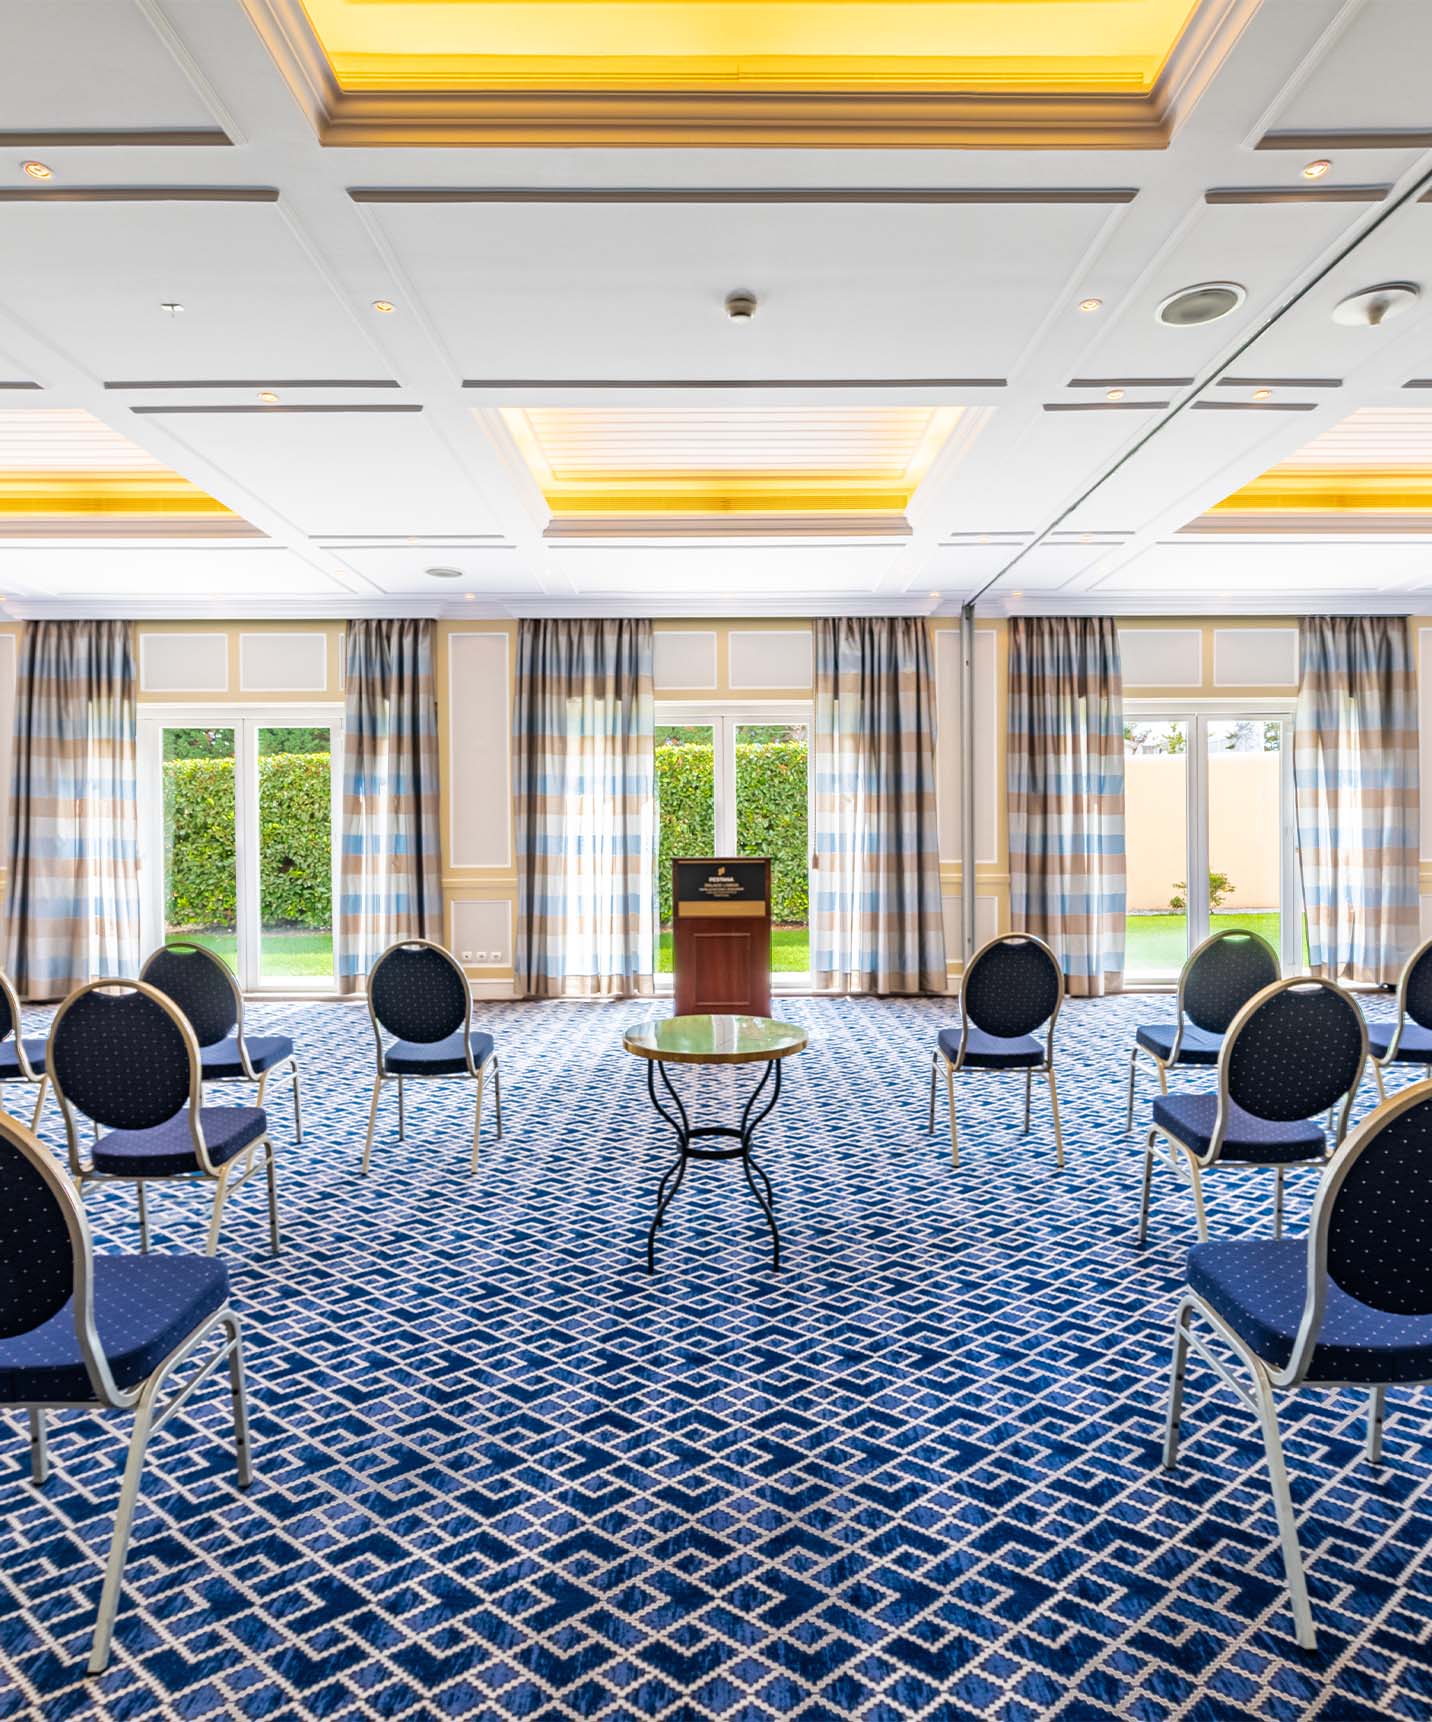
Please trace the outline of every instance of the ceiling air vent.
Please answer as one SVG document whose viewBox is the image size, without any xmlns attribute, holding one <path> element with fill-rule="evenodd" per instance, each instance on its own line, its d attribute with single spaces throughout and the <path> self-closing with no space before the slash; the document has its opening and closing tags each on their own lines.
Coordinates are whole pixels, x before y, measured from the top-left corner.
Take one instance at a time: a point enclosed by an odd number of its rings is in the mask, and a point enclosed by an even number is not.
<svg viewBox="0 0 1432 1722">
<path fill-rule="evenodd" d="M 1246 298 L 1246 291 L 1241 285 L 1230 282 L 1208 282 L 1180 290 L 1159 303 L 1156 314 L 1158 320 L 1167 325 L 1179 328 L 1194 327 L 1215 321 L 1238 308 Z"/>
</svg>

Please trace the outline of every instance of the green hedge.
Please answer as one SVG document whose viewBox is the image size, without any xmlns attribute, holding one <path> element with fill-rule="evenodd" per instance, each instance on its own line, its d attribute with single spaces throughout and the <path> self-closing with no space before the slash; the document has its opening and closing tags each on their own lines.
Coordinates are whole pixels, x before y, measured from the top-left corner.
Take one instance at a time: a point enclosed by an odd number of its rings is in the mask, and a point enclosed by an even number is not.
<svg viewBox="0 0 1432 1722">
<path fill-rule="evenodd" d="M 260 852 L 261 907 L 265 926 L 326 929 L 331 926 L 330 756 L 326 753 L 268 754 L 259 758 Z M 220 756 L 166 760 L 163 767 L 166 825 L 169 841 L 166 917 L 170 927 L 232 929 L 236 924 L 235 873 L 234 760 Z"/>
<path fill-rule="evenodd" d="M 738 849 L 741 854 L 770 855 L 773 860 L 773 919 L 778 923 L 804 923 L 808 915 L 807 747 L 803 742 L 738 743 L 736 750 Z M 671 919 L 671 862 L 674 857 L 711 855 L 714 851 L 713 749 L 711 745 L 662 745 L 655 748 L 656 780 L 660 818 L 658 860 L 659 913 L 663 923 Z"/>
</svg>

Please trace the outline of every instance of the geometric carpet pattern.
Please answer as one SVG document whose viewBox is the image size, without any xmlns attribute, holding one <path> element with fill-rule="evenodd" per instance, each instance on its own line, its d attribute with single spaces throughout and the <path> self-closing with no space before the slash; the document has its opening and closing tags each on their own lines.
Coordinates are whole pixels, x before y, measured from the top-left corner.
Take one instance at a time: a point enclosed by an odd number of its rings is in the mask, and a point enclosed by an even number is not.
<svg viewBox="0 0 1432 1722">
<path fill-rule="evenodd" d="M 694 1164 L 661 1232 L 656 1276 L 645 1274 L 644 1233 L 673 1139 L 647 1106 L 643 1067 L 620 1051 L 621 1030 L 670 1006 L 549 1002 L 476 1007 L 501 1050 L 505 1132 L 469 1177 L 471 1084 L 413 1083 L 403 1144 L 389 1086 L 368 1178 L 358 1176 L 373 1052 L 362 1007 L 277 1003 L 250 1007 L 251 1030 L 293 1033 L 303 1062 L 307 1138 L 295 1146 L 281 1090 L 273 1107 L 286 1252 L 268 1257 L 260 1181 L 230 1203 L 223 1245 L 247 1333 L 256 1482 L 237 1491 L 223 1385 L 205 1388 L 151 1445 L 109 1670 L 83 1677 L 129 1420 L 80 1411 L 52 1417 L 53 1474 L 33 1490 L 20 1420 L 0 1412 L 0 1717 L 590 1719 L 594 1722 L 1029 1722 L 1424 1719 L 1432 1708 L 1432 1431 L 1422 1390 L 1393 1390 L 1382 1468 L 1362 1464 L 1360 1394 L 1303 1395 L 1286 1406 L 1286 1443 L 1319 1632 L 1317 1652 L 1299 1651 L 1291 1634 L 1260 1443 L 1249 1414 L 1194 1360 L 1180 1469 L 1157 1470 L 1172 1311 L 1193 1226 L 1187 1191 L 1160 1167 L 1148 1247 L 1135 1249 L 1140 1133 L 1154 1083 L 1145 1063 L 1134 1135 L 1123 1134 L 1123 1088 L 1134 1023 L 1168 1017 L 1169 997 L 1068 1002 L 1056 1040 L 1067 1163 L 1058 1173 L 1042 1090 L 1025 1138 L 1018 1074 L 961 1080 L 961 1167 L 951 1169 L 942 1088 L 935 1136 L 925 1133 L 929 1052 L 950 1004 L 802 999 L 777 1007 L 811 1033 L 757 1142 L 782 1226 L 783 1270 L 773 1275 L 762 1217 L 736 1167 Z M 1271 1181 L 1235 1170 L 1207 1179 L 1214 1235 L 1269 1234 Z M 153 1189 L 154 1248 L 202 1250 L 208 1193 Z M 678 1072 L 701 1118 L 725 1123 L 751 1072 Z M 89 1203 L 99 1249 L 137 1249 L 133 1195 L 102 1190 Z M 1289 1177 L 1292 1229 L 1303 1229 L 1315 1173 Z"/>
</svg>

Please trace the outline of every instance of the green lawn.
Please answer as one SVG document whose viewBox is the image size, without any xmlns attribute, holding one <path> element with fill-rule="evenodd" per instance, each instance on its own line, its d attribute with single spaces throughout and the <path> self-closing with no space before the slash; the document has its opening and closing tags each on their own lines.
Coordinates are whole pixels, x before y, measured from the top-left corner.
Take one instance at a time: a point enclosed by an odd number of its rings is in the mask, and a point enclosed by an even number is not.
<svg viewBox="0 0 1432 1722">
<path fill-rule="evenodd" d="M 285 978 L 330 978 L 333 973 L 333 955 L 332 936 L 329 932 L 272 932 L 263 934 L 261 946 L 261 973 L 264 979 Z M 233 968 L 237 968 L 237 935 L 227 933 L 185 932 L 173 936 L 188 939 L 213 951 Z"/>
<path fill-rule="evenodd" d="M 809 930 L 805 927 L 777 927 L 772 930 L 772 973 L 806 973 L 809 968 Z M 661 931 L 659 938 L 657 973 L 668 974 L 673 970 L 671 931 Z"/>
<path fill-rule="evenodd" d="M 1127 919 L 1126 944 L 1126 972 L 1133 974 L 1155 972 L 1173 974 L 1180 969 L 1188 954 L 1186 917 L 1180 915 L 1130 914 Z M 1247 914 L 1225 913 L 1210 915 L 1210 933 L 1234 927 L 1261 934 L 1276 950 L 1280 950 L 1280 918 L 1277 912 Z"/>
</svg>

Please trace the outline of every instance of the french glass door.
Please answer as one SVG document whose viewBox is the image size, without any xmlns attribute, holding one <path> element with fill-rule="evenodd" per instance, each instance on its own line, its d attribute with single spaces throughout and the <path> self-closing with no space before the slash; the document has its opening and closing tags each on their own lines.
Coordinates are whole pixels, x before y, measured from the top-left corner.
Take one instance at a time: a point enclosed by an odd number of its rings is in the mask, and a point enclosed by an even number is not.
<svg viewBox="0 0 1432 1722">
<path fill-rule="evenodd" d="M 1174 978 L 1189 952 L 1213 931 L 1237 926 L 1261 933 L 1277 951 L 1284 972 L 1296 972 L 1306 962 L 1297 869 L 1292 774 L 1292 714 L 1287 708 L 1155 707 L 1129 702 L 1125 714 L 1125 823 L 1127 878 L 1126 974 L 1133 980 L 1160 981 Z"/>
<path fill-rule="evenodd" d="M 658 816 L 657 880 L 659 937 L 657 973 L 670 973 L 672 960 L 671 861 L 680 855 L 770 856 L 772 860 L 772 974 L 776 985 L 801 986 L 809 977 L 809 926 L 810 712 L 807 706 L 736 706 L 706 707 L 659 705 L 655 733 Z"/>
<path fill-rule="evenodd" d="M 330 990 L 335 986 L 333 921 L 341 783 L 341 709 L 307 706 L 295 708 L 150 709 L 140 718 L 141 884 L 145 950 L 170 937 L 191 939 L 214 950 L 234 968 L 244 990 Z"/>
</svg>

